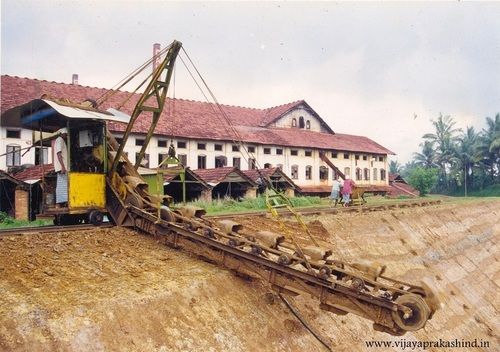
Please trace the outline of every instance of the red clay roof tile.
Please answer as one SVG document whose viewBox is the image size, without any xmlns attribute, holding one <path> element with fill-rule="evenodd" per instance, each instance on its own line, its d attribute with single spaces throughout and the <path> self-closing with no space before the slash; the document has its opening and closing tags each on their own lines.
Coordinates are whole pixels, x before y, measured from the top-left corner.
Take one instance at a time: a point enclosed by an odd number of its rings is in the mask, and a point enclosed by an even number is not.
<svg viewBox="0 0 500 352">
<path fill-rule="evenodd" d="M 256 109 L 244 107 L 214 104 L 181 99 L 168 99 L 155 131 L 159 135 L 187 138 L 231 141 L 241 139 L 247 143 L 288 146 L 294 146 L 307 148 L 330 149 L 378 154 L 395 154 L 367 137 L 344 134 L 322 133 L 300 129 L 284 128 L 270 128 L 266 126 L 291 109 L 302 104 L 309 107 L 303 100 L 265 109 Z M 2 75 L 1 80 L 1 113 L 5 111 L 34 99 L 39 99 L 43 93 L 59 98 L 66 98 L 75 102 L 81 102 L 88 98 L 96 100 L 108 91 L 106 89 L 59 83 Z M 99 109 L 118 108 L 128 97 L 129 99 L 120 110 L 127 114 L 131 114 L 140 95 L 119 91 L 103 104 Z M 146 133 L 151 125 L 151 117 L 144 114 L 137 121 L 133 129 L 137 133 Z M 114 132 L 124 132 L 126 127 L 123 123 L 108 122 L 108 128 Z M 240 136 L 236 136 L 224 118 L 223 114 L 229 119 Z"/>
</svg>

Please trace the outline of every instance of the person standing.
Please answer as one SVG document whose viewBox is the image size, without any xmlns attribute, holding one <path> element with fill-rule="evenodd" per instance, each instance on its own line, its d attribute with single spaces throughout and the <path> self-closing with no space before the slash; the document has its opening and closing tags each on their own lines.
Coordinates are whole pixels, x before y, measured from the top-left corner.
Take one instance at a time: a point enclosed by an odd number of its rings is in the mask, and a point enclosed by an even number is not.
<svg viewBox="0 0 500 352">
<path fill-rule="evenodd" d="M 338 177 L 332 181 L 332 188 L 330 196 L 331 200 L 331 202 L 334 202 L 334 206 L 335 208 L 339 200 L 340 195 L 341 183 Z"/>
<path fill-rule="evenodd" d="M 349 205 L 352 191 L 355 184 L 354 181 L 351 180 L 348 175 L 346 175 L 342 189 L 342 196 L 344 205 L 342 206 L 346 207 Z"/>
<path fill-rule="evenodd" d="M 57 177 L 56 186 L 56 206 L 63 206 L 67 204 L 68 200 L 68 180 L 67 176 L 68 166 L 68 154 L 66 141 L 67 137 L 67 128 L 61 128 L 58 132 L 58 136 L 55 141 L 54 146 L 54 169 L 56 173 Z"/>
</svg>

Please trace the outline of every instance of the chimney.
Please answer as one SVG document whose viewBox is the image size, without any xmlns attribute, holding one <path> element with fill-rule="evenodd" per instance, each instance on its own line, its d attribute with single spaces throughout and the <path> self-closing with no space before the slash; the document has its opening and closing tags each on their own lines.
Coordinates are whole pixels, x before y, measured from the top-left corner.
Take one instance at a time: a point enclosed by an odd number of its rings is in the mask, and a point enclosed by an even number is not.
<svg viewBox="0 0 500 352">
<path fill-rule="evenodd" d="M 72 83 L 73 85 L 77 85 L 79 84 L 78 81 L 78 74 L 73 74 L 72 77 Z"/>
<path fill-rule="evenodd" d="M 161 49 L 161 44 L 157 43 L 156 42 L 153 46 L 153 73 L 161 63 L 159 53 Z"/>
</svg>

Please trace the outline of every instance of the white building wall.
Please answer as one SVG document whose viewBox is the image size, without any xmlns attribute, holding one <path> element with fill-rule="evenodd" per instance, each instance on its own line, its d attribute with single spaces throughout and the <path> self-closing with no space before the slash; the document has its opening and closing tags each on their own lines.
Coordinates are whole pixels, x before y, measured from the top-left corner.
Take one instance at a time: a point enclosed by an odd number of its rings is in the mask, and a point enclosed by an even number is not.
<svg viewBox="0 0 500 352">
<path fill-rule="evenodd" d="M 20 165 L 27 164 L 35 164 L 35 147 L 34 147 L 27 151 L 24 148 L 30 147 L 32 144 L 32 130 L 1 127 L 0 128 L 0 154 L 4 154 L 7 152 L 7 146 L 12 145 L 18 145 L 21 149 L 21 156 Z M 8 167 L 7 166 L 7 155 L 2 155 L 0 158 L 0 170 L 6 171 Z M 13 130 L 20 131 L 20 138 L 7 138 L 7 130 Z M 51 148 L 48 148 L 48 160 L 44 163 L 52 163 Z"/>
<path fill-rule="evenodd" d="M 245 147 L 253 146 L 256 150 L 253 154 L 257 161 L 259 167 L 263 168 L 267 162 L 273 167 L 283 165 L 283 171 L 291 178 L 291 171 L 292 165 L 298 165 L 298 179 L 292 179 L 299 186 L 316 185 L 331 185 L 333 177 L 333 171 L 320 159 L 319 150 L 302 148 L 287 147 L 272 145 L 260 145 L 250 144 Z M 387 156 L 339 151 L 332 151 L 338 154 L 336 158 L 332 157 L 331 151 L 326 151 L 327 158 L 343 172 L 347 166 L 351 171 L 350 177 L 358 184 L 388 185 Z M 233 166 L 233 157 L 240 157 L 241 170 L 249 170 L 246 152 L 232 151 L 232 147 L 234 143 L 222 141 L 177 139 L 173 140 L 177 155 L 182 154 L 187 155 L 187 166 L 194 170 L 198 169 L 198 155 L 206 155 L 206 168 L 215 168 L 215 156 L 224 155 L 227 159 L 227 166 Z M 161 137 L 153 136 L 146 151 L 149 155 L 149 167 L 155 169 L 158 165 L 158 153 L 168 153 L 168 148 L 172 140 Z M 142 135 L 132 134 L 127 142 L 125 148 L 131 162 L 135 162 L 135 153 L 140 151 L 141 147 L 135 145 L 135 138 L 144 139 Z M 370 172 L 370 180 L 357 180 L 355 173 L 358 166 L 361 170 L 368 168 Z M 328 170 L 328 180 L 320 180 L 320 166 L 326 166 Z M 312 166 L 311 180 L 306 179 L 306 166 Z M 386 180 L 380 180 L 380 169 L 386 170 Z M 166 147 L 158 147 L 158 139 L 167 141 Z M 177 148 L 177 141 L 186 142 L 186 148 Z M 373 180 L 373 170 L 377 168 L 378 180 Z M 222 144 L 222 151 L 215 151 L 215 144 Z M 205 150 L 198 149 L 198 143 L 205 144 Z M 264 154 L 264 148 L 270 148 L 271 154 Z M 283 155 L 278 155 L 275 149 L 282 149 Z M 298 156 L 291 155 L 291 150 L 297 150 Z M 311 152 L 311 156 L 306 156 L 307 151 Z M 355 155 L 360 155 L 357 161 Z M 367 160 L 362 160 L 365 155 Z M 383 161 L 378 161 L 381 156 Z M 344 158 L 345 153 L 348 157 Z"/>
<path fill-rule="evenodd" d="M 310 124 L 310 130 L 317 132 L 327 132 L 327 130 L 323 127 L 318 119 L 312 114 L 304 108 L 299 107 L 290 112 L 286 114 L 281 118 L 269 126 L 273 127 L 288 128 L 293 128 L 292 122 L 294 118 L 297 124 L 295 128 L 299 128 L 299 122 L 301 115 L 304 119 L 304 124 L 306 125 L 308 120 Z"/>
</svg>

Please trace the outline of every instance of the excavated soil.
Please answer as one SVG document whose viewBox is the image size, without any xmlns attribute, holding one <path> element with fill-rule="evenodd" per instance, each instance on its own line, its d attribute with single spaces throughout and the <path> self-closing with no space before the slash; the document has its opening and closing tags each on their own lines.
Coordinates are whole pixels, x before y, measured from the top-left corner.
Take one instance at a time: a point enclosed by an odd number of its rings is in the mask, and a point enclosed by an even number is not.
<svg viewBox="0 0 500 352">
<path fill-rule="evenodd" d="M 301 324 L 282 302 L 274 296 L 266 285 L 256 281 L 248 281 L 189 254 L 163 246 L 152 238 L 122 229 L 97 229 L 91 232 L 69 232 L 29 235 L 0 236 L 0 351 L 169 351 L 173 350 L 222 351 L 297 351 L 322 350 L 322 346 Z M 317 302 L 307 297 L 294 298 L 295 305 L 310 325 L 328 339 L 334 351 L 368 351 L 365 341 L 377 340 L 396 341 L 477 340 L 490 342 L 490 348 L 472 350 L 495 350 L 499 347 L 500 271 L 498 242 L 500 235 L 500 200 L 489 200 L 363 213 L 344 213 L 307 217 L 311 233 L 325 246 L 332 248 L 336 257 L 347 261 L 357 258 L 366 258 L 387 264 L 386 276 L 416 283 L 425 276 L 432 276 L 442 294 L 443 306 L 423 330 L 397 337 L 373 331 L 370 322 L 352 315 L 338 316 L 319 310 Z M 272 219 L 252 218 L 242 221 L 249 228 L 279 231 L 279 227 Z M 296 235 L 306 242 L 298 230 Z M 392 350 L 386 347 L 371 350 Z"/>
</svg>

